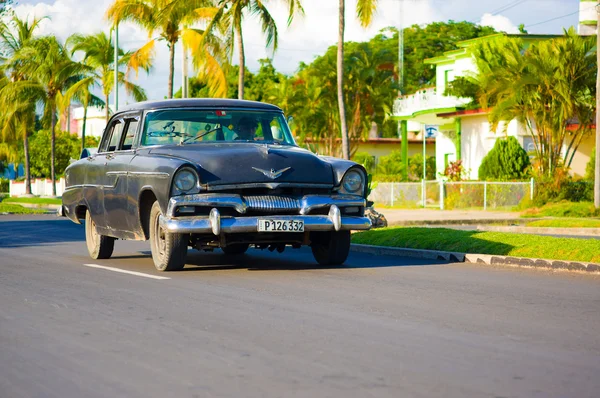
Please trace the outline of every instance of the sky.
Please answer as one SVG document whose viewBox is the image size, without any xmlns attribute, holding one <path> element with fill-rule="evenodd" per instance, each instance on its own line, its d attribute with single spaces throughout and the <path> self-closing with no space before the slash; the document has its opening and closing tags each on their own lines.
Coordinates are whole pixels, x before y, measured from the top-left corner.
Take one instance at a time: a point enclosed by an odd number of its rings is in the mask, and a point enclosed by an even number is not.
<svg viewBox="0 0 600 398">
<path fill-rule="evenodd" d="M 494 27 L 498 30 L 510 33 L 518 33 L 517 25 L 524 24 L 529 33 L 548 34 L 560 34 L 564 28 L 577 25 L 580 0 L 379 0 L 377 13 L 370 27 L 363 30 L 356 18 L 355 0 L 346 0 L 346 41 L 365 41 L 374 36 L 380 29 L 390 26 L 395 27 L 449 20 L 466 21 Z M 251 17 L 246 18 L 243 27 L 246 56 L 246 66 L 252 71 L 257 71 L 259 66 L 258 59 L 270 57 L 278 71 L 290 75 L 296 71 L 300 62 L 310 63 L 315 57 L 322 55 L 329 46 L 336 45 L 338 30 L 338 0 L 302 0 L 305 14 L 294 19 L 291 25 L 287 27 L 287 10 L 281 0 L 266 0 L 267 6 L 277 23 L 279 36 L 279 47 L 275 53 L 265 48 L 265 39 L 260 30 L 259 22 Z M 114 0 L 17 0 L 13 8 L 20 17 L 48 16 L 39 29 L 39 34 L 53 34 L 64 40 L 73 33 L 91 34 L 102 30 L 108 33 L 110 25 L 104 17 L 105 11 Z M 168 50 L 165 42 L 159 42 L 156 48 L 156 54 L 153 71 L 147 77 L 142 71 L 135 82 L 146 90 L 149 99 L 163 99 L 167 93 L 168 63 Z M 130 22 L 119 27 L 119 45 L 127 50 L 133 50 L 147 43 L 148 34 Z M 176 48 L 175 91 L 181 86 L 181 47 Z M 133 101 L 120 92 L 120 105 Z"/>
</svg>

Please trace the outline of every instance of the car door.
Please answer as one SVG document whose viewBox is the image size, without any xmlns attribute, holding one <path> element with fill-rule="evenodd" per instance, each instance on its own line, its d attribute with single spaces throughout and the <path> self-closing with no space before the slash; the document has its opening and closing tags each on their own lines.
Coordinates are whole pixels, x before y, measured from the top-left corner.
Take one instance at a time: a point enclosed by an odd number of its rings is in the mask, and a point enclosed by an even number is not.
<svg viewBox="0 0 600 398">
<path fill-rule="evenodd" d="M 108 227 L 108 221 L 105 209 L 104 200 L 107 190 L 110 195 L 110 188 L 113 182 L 111 178 L 106 174 L 109 160 L 113 158 L 116 137 L 121 135 L 122 127 L 122 121 L 113 118 L 105 130 L 97 153 L 87 158 L 88 164 L 86 171 L 85 195 L 89 210 L 96 225 L 100 230 Z"/>
<path fill-rule="evenodd" d="M 139 114 L 125 114 L 119 119 L 120 135 L 113 135 L 115 145 L 114 149 L 106 159 L 106 173 L 109 183 L 105 189 L 104 204 L 109 228 L 123 232 L 127 232 L 132 230 L 133 216 L 130 214 L 128 201 L 129 195 L 128 189 L 129 171 L 131 161 L 135 155 L 134 143 L 139 124 L 140 118 Z"/>
</svg>

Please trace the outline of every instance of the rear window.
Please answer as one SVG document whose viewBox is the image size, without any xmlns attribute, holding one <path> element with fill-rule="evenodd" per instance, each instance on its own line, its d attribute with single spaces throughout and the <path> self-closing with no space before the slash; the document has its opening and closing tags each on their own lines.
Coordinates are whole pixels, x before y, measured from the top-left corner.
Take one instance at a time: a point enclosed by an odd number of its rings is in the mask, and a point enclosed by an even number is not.
<svg viewBox="0 0 600 398">
<path fill-rule="evenodd" d="M 184 145 L 211 142 L 256 142 L 275 143 L 287 145 L 295 145 L 293 138 L 282 113 L 269 111 L 256 111 L 223 109 L 219 110 L 205 110 L 184 109 L 180 110 L 162 110 L 150 112 L 146 115 L 141 144 L 146 146 L 155 145 L 180 144 Z"/>
</svg>

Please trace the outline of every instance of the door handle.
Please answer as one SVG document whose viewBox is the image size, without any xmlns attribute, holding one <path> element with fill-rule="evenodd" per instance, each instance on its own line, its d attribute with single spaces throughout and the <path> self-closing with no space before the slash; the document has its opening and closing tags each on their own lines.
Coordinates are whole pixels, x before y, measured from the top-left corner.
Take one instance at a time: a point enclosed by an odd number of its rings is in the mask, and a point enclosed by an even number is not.
<svg viewBox="0 0 600 398">
<path fill-rule="evenodd" d="M 95 161 L 95 158 L 91 156 L 86 158 L 88 162 L 89 161 L 90 162 Z"/>
<path fill-rule="evenodd" d="M 111 160 L 112 160 L 116 157 L 115 156 L 114 154 L 107 154 L 106 157 L 106 159 Z"/>
</svg>

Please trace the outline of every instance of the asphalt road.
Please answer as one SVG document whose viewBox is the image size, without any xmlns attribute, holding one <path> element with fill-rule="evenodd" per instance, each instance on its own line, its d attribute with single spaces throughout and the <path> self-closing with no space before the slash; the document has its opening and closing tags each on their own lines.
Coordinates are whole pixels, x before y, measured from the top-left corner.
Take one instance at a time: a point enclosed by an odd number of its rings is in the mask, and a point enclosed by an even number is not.
<svg viewBox="0 0 600 398">
<path fill-rule="evenodd" d="M 599 276 L 459 264 L 435 264 L 408 258 L 381 257 L 352 253 L 346 268 L 317 269 L 308 250 L 290 250 L 282 254 L 255 251 L 240 257 L 190 252 L 189 264 L 183 272 L 163 274 L 154 271 L 147 243 L 118 241 L 114 259 L 101 261 L 91 260 L 86 253 L 83 227 L 48 216 L 0 216 L 0 397 L 481 397 L 598 397 L 600 389 L 600 280 Z M 83 265 L 92 264 L 141 273 L 134 275 Z M 166 277 L 171 279 L 152 279 L 148 276 Z"/>
</svg>

